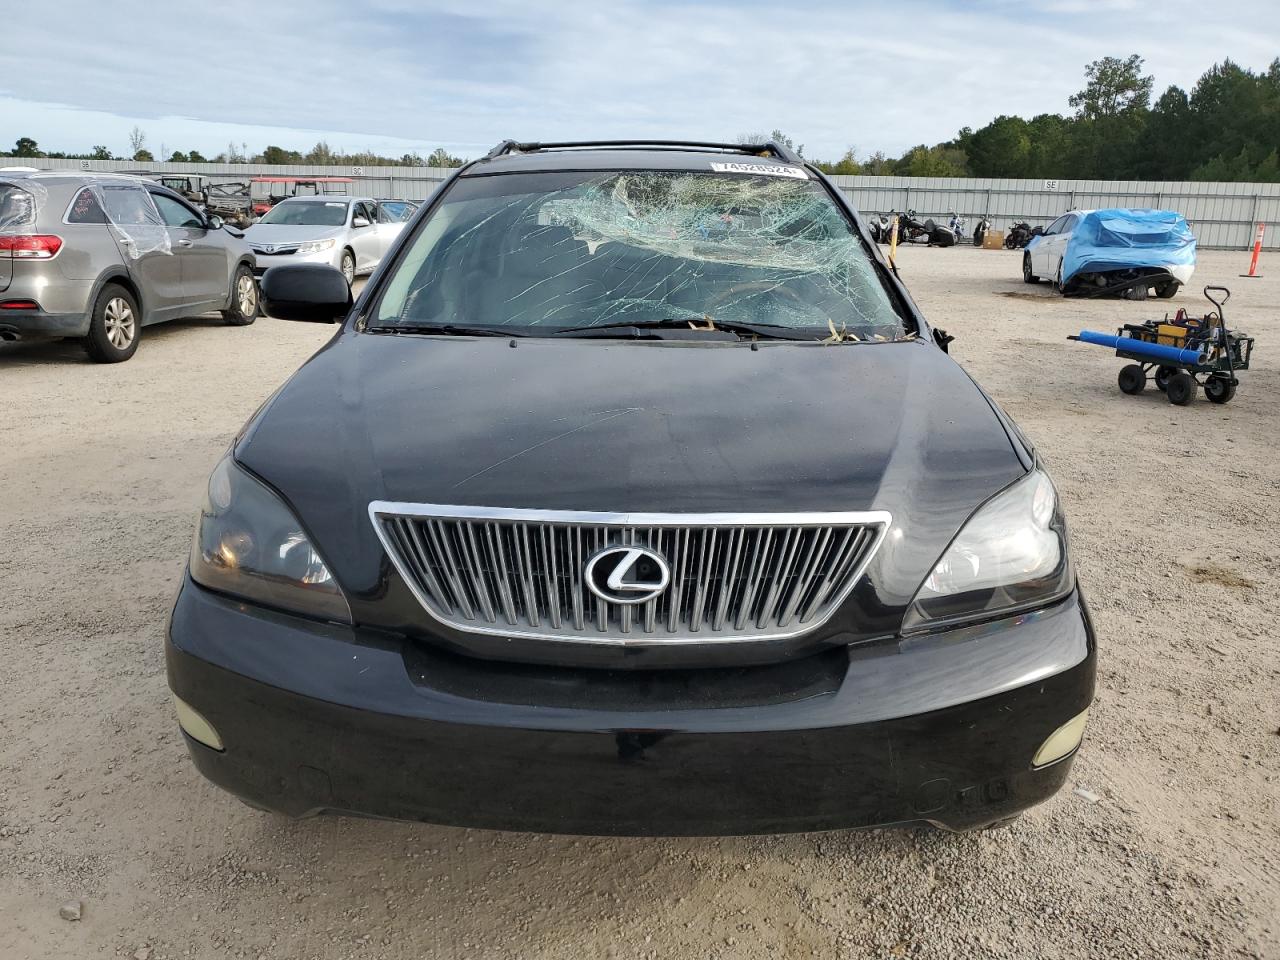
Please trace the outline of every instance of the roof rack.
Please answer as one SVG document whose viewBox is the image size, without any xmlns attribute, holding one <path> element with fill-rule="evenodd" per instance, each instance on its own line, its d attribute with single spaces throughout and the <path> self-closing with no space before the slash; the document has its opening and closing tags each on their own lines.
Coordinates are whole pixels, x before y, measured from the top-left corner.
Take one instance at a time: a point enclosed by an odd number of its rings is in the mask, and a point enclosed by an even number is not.
<svg viewBox="0 0 1280 960">
<path fill-rule="evenodd" d="M 785 162 L 803 164 L 803 160 L 795 151 L 774 141 L 754 144 L 729 143 L 705 141 L 655 140 L 617 140 L 542 142 L 519 142 L 512 140 L 503 140 L 486 155 L 485 159 L 492 159 L 511 153 L 537 152 L 544 150 L 562 150 L 592 148 L 620 149 L 625 148 L 656 148 L 665 149 L 698 148 L 760 156 L 771 155 Z"/>
</svg>

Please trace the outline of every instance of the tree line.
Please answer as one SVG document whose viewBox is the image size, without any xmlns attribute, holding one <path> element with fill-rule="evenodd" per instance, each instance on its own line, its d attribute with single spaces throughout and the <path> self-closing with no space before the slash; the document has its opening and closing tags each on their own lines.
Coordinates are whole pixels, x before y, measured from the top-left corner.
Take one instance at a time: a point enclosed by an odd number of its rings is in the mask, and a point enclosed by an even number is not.
<svg viewBox="0 0 1280 960">
<path fill-rule="evenodd" d="M 1227 59 L 1206 71 L 1189 93 L 1170 85 L 1152 105 L 1154 77 L 1143 74 L 1143 59 L 1134 54 L 1126 59 L 1105 57 L 1086 66 L 1084 88 L 1069 98 L 1072 115 L 1042 114 L 1029 119 L 1003 114 L 976 131 L 965 126 L 954 139 L 931 146 L 919 144 L 895 159 L 878 152 L 861 160 L 852 146 L 839 161 L 817 163 L 826 173 L 912 176 L 1128 180 L 1280 182 L 1280 58 L 1258 74 Z"/>
<path fill-rule="evenodd" d="M 852 146 L 836 161 L 816 161 L 818 167 L 831 174 L 1064 179 L 1280 182 L 1280 58 L 1257 74 L 1227 59 L 1206 71 L 1189 93 L 1171 85 L 1151 104 L 1155 78 L 1143 74 L 1143 58 L 1133 54 L 1127 58 L 1105 57 L 1085 67 L 1085 87 L 1068 99 L 1071 115 L 1045 113 L 1029 119 L 1003 114 L 977 130 L 965 127 L 951 140 L 933 145 L 919 144 L 894 159 L 879 151 L 861 159 Z M 168 161 L 363 166 L 460 166 L 465 161 L 440 147 L 426 157 L 411 152 L 394 159 L 369 152 L 343 153 L 320 141 L 307 153 L 272 145 L 253 155 L 245 144 L 229 143 L 226 151 L 208 159 L 197 151 L 149 151 L 145 132 L 135 126 L 129 135 L 130 153 L 118 158 L 105 146 L 94 146 L 88 154 L 44 153 L 32 138 L 18 138 L 14 150 L 0 155 L 19 158 L 129 159 L 143 164 L 162 158 Z M 742 134 L 739 143 L 775 139 L 803 153 L 786 134 L 776 129 L 770 134 Z"/>
<path fill-rule="evenodd" d="M 371 151 L 347 152 L 333 150 L 327 142 L 321 141 L 306 153 L 273 145 L 266 146 L 260 153 L 250 153 L 247 144 L 228 143 L 227 150 L 208 158 L 198 151 L 169 150 L 163 145 L 154 153 L 147 147 L 147 134 L 135 125 L 128 135 L 130 150 L 118 157 L 106 146 L 94 145 L 89 153 L 72 153 L 42 150 L 34 139 L 20 136 L 10 152 L 0 151 L 0 157 L 108 160 L 130 160 L 141 164 L 159 161 L 174 162 L 250 164 L 306 164 L 330 166 L 372 166 L 459 167 L 466 161 L 439 147 L 425 157 L 418 152 L 406 153 L 397 158 L 382 156 Z"/>
</svg>

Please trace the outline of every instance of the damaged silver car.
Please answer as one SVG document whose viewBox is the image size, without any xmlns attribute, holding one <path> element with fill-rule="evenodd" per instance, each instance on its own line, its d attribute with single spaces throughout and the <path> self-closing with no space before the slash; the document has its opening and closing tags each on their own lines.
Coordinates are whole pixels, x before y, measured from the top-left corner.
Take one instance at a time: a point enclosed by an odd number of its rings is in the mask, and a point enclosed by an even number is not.
<svg viewBox="0 0 1280 960">
<path fill-rule="evenodd" d="M 258 293 L 254 273 L 254 256 L 240 235 L 224 229 L 220 217 L 202 214 L 178 193 L 150 180 L 136 177 L 58 172 L 0 172 L 0 340 L 11 341 L 35 337 L 79 337 L 92 360 L 109 364 L 129 359 L 137 349 L 143 326 L 217 310 L 229 325 L 250 325 L 258 315 Z"/>
</svg>

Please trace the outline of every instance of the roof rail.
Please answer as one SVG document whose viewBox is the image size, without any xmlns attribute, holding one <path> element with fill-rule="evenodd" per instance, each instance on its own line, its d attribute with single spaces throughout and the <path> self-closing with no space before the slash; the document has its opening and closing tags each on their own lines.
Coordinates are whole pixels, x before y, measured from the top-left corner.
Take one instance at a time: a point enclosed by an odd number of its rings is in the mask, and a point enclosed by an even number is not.
<svg viewBox="0 0 1280 960">
<path fill-rule="evenodd" d="M 655 148 L 664 149 L 697 148 L 761 156 L 770 155 L 789 163 L 804 163 L 803 159 L 792 149 L 773 141 L 754 144 L 730 143 L 705 141 L 657 140 L 612 140 L 545 142 L 519 142 L 511 140 L 503 140 L 486 155 L 485 159 L 492 159 L 511 153 L 537 152 L 544 150 L 561 150 L 589 148 L 621 149 L 626 148 Z"/>
</svg>

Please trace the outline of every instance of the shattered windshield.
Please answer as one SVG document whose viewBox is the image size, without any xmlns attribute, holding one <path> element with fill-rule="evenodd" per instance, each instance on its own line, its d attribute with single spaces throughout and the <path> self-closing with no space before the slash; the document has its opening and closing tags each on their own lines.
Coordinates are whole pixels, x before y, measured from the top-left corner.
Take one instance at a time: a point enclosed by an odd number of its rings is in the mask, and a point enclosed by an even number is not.
<svg viewBox="0 0 1280 960">
<path fill-rule="evenodd" d="M 395 327 L 432 326 L 542 328 L 549 332 L 570 328 L 675 321 L 768 324 L 829 336 L 832 329 L 860 340 L 897 339 L 906 333 L 868 254 L 838 206 L 817 182 L 807 178 L 707 172 L 614 171 L 502 175 L 460 179 L 418 232 L 392 274 L 369 325 Z"/>
</svg>

